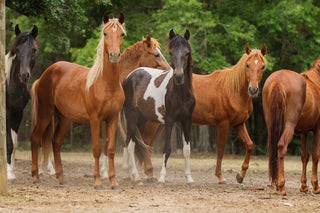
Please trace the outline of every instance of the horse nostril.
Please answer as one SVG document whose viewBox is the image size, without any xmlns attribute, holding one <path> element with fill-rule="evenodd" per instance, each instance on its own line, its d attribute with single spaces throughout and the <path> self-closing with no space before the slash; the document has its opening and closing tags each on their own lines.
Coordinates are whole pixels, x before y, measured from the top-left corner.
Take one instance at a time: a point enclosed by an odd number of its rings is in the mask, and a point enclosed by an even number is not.
<svg viewBox="0 0 320 213">
<path fill-rule="evenodd" d="M 109 55 L 111 58 L 113 56 L 112 52 L 110 52 Z"/>
<path fill-rule="evenodd" d="M 118 53 L 118 57 L 120 57 L 120 53 Z"/>
</svg>

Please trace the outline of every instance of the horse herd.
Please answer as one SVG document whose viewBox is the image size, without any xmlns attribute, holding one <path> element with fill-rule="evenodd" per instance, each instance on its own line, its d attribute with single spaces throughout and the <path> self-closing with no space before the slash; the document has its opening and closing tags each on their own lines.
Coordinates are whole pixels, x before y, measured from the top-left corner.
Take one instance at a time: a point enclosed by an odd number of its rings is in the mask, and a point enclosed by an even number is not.
<svg viewBox="0 0 320 213">
<path fill-rule="evenodd" d="M 163 154 L 163 162 L 158 183 L 165 183 L 166 167 L 171 151 L 170 141 L 173 124 L 178 123 L 182 129 L 183 153 L 185 160 L 185 175 L 188 183 L 193 182 L 190 166 L 191 125 L 217 125 L 217 164 L 215 173 L 220 183 L 225 183 L 221 168 L 228 131 L 232 127 L 245 144 L 246 154 L 241 170 L 235 177 L 240 184 L 246 175 L 253 147 L 253 143 L 248 134 L 245 123 L 253 111 L 252 98 L 258 94 L 259 86 L 266 64 L 265 55 L 267 51 L 266 44 L 259 50 L 245 46 L 245 52 L 236 65 L 230 68 L 215 71 L 208 75 L 199 75 L 192 73 L 193 64 L 192 51 L 189 41 L 190 33 L 187 29 L 183 37 L 171 30 L 169 36 L 167 47 L 170 55 L 171 67 L 161 53 L 159 43 L 150 35 L 120 53 L 123 38 L 126 33 L 124 26 L 125 17 L 121 12 L 119 18 L 110 19 L 107 11 L 103 16 L 103 24 L 94 65 L 90 68 L 67 62 L 61 61 L 50 66 L 33 85 L 31 90 L 33 127 L 31 137 L 32 165 L 31 171 L 34 183 L 39 183 L 39 159 L 41 150 L 46 166 L 48 158 L 53 149 L 55 172 L 60 184 L 64 184 L 65 180 L 61 160 L 60 151 L 63 139 L 68 132 L 72 121 L 90 124 L 95 163 L 94 172 L 94 187 L 98 189 L 102 188 L 100 176 L 109 178 L 112 189 L 119 189 L 114 166 L 115 136 L 118 125 L 125 139 L 124 146 L 124 168 L 128 169 L 132 181 L 141 181 L 136 165 L 136 159 L 144 165 L 144 171 L 148 178 L 155 180 L 151 159 L 151 147 L 164 129 L 165 139 Z M 264 114 L 268 130 L 269 164 L 269 177 L 279 193 L 285 196 L 284 159 L 288 145 L 295 133 L 301 134 L 302 152 L 301 158 L 303 165 L 300 191 L 307 191 L 306 167 L 309 159 L 307 132 L 314 131 L 312 177 L 313 193 L 320 193 L 317 174 L 320 147 L 320 111 L 318 107 L 320 103 L 320 56 L 314 63 L 311 69 L 301 74 L 287 70 L 276 71 L 266 80 L 262 93 Z M 38 30 L 35 25 L 31 32 L 21 32 L 17 24 L 15 28 L 16 37 L 12 48 L 6 56 L 7 170 L 8 180 L 16 179 L 13 172 L 14 152 L 17 142 L 17 134 L 24 108 L 30 97 L 27 85 L 35 60 Z M 103 162 L 100 170 L 99 163 L 101 148 L 99 140 L 101 125 L 103 138 Z"/>
</svg>

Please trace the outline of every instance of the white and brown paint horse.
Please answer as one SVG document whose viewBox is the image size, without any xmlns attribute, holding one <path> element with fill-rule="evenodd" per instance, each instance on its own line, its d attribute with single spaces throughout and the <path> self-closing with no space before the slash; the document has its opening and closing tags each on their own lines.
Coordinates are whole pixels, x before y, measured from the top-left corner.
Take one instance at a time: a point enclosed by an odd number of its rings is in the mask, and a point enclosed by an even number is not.
<svg viewBox="0 0 320 213">
<path fill-rule="evenodd" d="M 133 71 L 122 83 L 126 98 L 121 116 L 121 123 L 122 129 L 126 129 L 125 152 L 128 152 L 128 158 L 131 169 L 131 177 L 133 181 L 139 181 L 140 179 L 135 162 L 135 154 L 141 162 L 148 147 L 144 143 L 141 139 L 139 131 L 143 129 L 147 121 L 155 122 L 165 124 L 165 143 L 163 153 L 163 163 L 158 182 L 165 183 L 166 169 L 167 161 L 171 152 L 171 146 L 170 141 L 173 124 L 177 122 L 181 125 L 183 132 L 182 136 L 184 145 L 183 151 L 185 159 L 185 175 L 188 182 L 193 182 L 190 169 L 190 154 L 191 126 L 192 122 L 191 117 L 195 104 L 195 100 L 193 95 L 191 82 L 193 62 L 190 45 L 188 41 L 190 34 L 188 29 L 184 36 L 174 33 L 172 29 L 169 34 L 169 38 L 168 47 L 173 68 L 167 71 L 142 67 Z"/>
<path fill-rule="evenodd" d="M 14 155 L 16 147 L 17 147 L 18 131 L 23 115 L 23 111 L 30 98 L 30 94 L 27 85 L 28 80 L 30 79 L 31 73 L 35 63 L 36 51 L 38 47 L 37 35 L 38 33 L 38 29 L 34 24 L 32 31 L 30 32 L 25 31 L 21 32 L 18 25 L 15 25 L 15 32 L 16 36 L 11 49 L 8 53 L 5 58 L 6 90 L 6 128 L 7 150 L 7 179 L 11 181 L 16 178 L 13 171 L 14 163 Z"/>
</svg>

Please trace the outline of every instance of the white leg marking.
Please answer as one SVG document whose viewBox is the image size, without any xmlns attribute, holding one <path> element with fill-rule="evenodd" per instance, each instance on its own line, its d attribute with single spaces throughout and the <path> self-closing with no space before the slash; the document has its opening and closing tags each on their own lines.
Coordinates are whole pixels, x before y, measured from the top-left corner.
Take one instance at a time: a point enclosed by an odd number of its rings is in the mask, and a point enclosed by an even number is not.
<svg viewBox="0 0 320 213">
<path fill-rule="evenodd" d="M 185 158 L 185 175 L 187 179 L 187 182 L 190 183 L 194 182 L 193 178 L 191 177 L 190 162 L 190 154 L 191 152 L 190 141 L 187 145 L 187 141 L 186 143 L 183 133 L 182 135 L 183 141 L 183 154 Z"/>
<path fill-rule="evenodd" d="M 131 172 L 131 180 L 135 181 L 139 181 L 140 179 L 135 161 L 135 154 L 134 156 L 135 148 L 135 141 L 134 143 L 131 139 L 128 145 L 128 149 L 130 162 Z"/>
<path fill-rule="evenodd" d="M 129 169 L 129 155 L 128 148 L 126 147 L 124 147 L 123 152 L 123 169 Z"/>
<path fill-rule="evenodd" d="M 101 175 L 102 179 L 104 179 L 108 178 L 108 158 L 107 156 L 103 154 L 102 164 L 101 169 L 102 177 Z"/>
<path fill-rule="evenodd" d="M 55 170 L 53 165 L 53 161 L 52 157 L 49 157 L 48 161 L 47 170 L 48 168 L 49 175 L 55 175 Z"/>
<path fill-rule="evenodd" d="M 17 138 L 18 139 L 17 133 L 13 130 L 11 128 L 11 135 L 13 143 L 13 151 L 11 157 L 11 166 L 12 170 L 13 170 L 15 162 L 15 153 L 17 146 L 18 142 Z"/>
<path fill-rule="evenodd" d="M 44 174 L 43 163 L 44 159 L 43 158 L 42 152 L 42 148 L 39 149 L 38 162 L 38 171 L 39 175 L 42 174 Z"/>
<path fill-rule="evenodd" d="M 8 180 L 12 180 L 16 179 L 16 177 L 13 172 L 12 166 L 8 164 L 7 165 L 7 178 Z"/>
<path fill-rule="evenodd" d="M 163 161 L 162 168 L 160 172 L 160 178 L 158 180 L 159 183 L 165 183 L 166 170 L 165 163 L 165 152 L 163 155 Z"/>
</svg>

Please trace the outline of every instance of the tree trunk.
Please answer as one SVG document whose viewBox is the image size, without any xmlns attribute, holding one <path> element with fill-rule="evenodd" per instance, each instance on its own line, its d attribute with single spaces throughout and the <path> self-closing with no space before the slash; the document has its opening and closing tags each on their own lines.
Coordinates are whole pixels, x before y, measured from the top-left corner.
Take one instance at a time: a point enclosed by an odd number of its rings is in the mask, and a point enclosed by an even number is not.
<svg viewBox="0 0 320 213">
<path fill-rule="evenodd" d="M 0 128 L 0 195 L 2 196 L 7 195 L 7 166 L 6 145 L 6 114 L 5 97 L 6 99 L 5 90 L 5 0 L 0 0 L 0 123 L 1 121 Z"/>
</svg>

